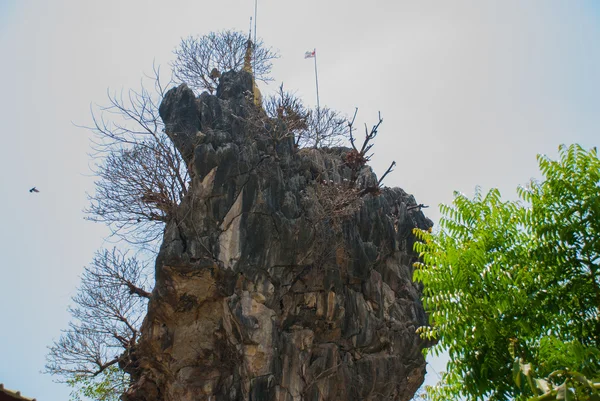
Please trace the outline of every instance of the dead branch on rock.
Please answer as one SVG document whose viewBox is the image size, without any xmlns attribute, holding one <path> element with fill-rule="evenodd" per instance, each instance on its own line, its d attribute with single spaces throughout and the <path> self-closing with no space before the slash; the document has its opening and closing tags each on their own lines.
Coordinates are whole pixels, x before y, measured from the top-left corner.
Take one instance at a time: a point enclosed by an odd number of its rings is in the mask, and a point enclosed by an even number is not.
<svg viewBox="0 0 600 401">
<path fill-rule="evenodd" d="M 212 94 L 216 91 L 219 76 L 224 72 L 232 70 L 239 70 L 243 67 L 248 38 L 244 33 L 230 30 L 219 31 L 198 37 L 190 36 L 181 40 L 180 45 L 174 51 L 176 58 L 172 65 L 174 74 L 178 83 L 184 83 L 197 92 L 207 91 Z M 279 58 L 278 52 L 265 46 L 261 39 L 254 44 L 253 59 L 253 73 L 256 79 L 265 82 L 273 80 L 270 76 L 272 65 L 272 60 Z"/>
<path fill-rule="evenodd" d="M 422 204 L 420 204 L 407 206 L 406 210 L 408 211 L 416 209 L 419 211 L 421 211 L 422 208 L 427 208 L 430 206 Z"/>
<path fill-rule="evenodd" d="M 310 112 L 309 119 L 309 130 L 302 136 L 296 137 L 296 143 L 297 147 L 309 147 L 318 148 L 340 146 L 348 140 L 348 132 L 347 120 L 339 112 L 326 107 L 321 108 L 316 108 Z"/>
<path fill-rule="evenodd" d="M 283 137 L 301 137 L 303 133 L 309 129 L 308 120 L 310 112 L 303 103 L 294 93 L 284 90 L 283 84 L 281 84 L 277 93 L 266 98 L 264 104 L 264 108 L 267 116 L 274 120 L 278 120 L 284 124 L 284 128 L 279 134 Z"/>
<path fill-rule="evenodd" d="M 47 357 L 46 372 L 58 376 L 59 380 L 66 382 L 75 378 L 93 378 L 103 373 L 109 368 L 118 364 L 125 366 L 132 362 L 128 360 L 129 353 L 135 345 L 139 335 L 139 329 L 150 293 L 146 285 L 147 278 L 145 274 L 146 265 L 137 259 L 117 250 L 98 252 L 90 265 L 85 267 L 78 293 L 72 299 L 75 305 L 68 310 L 73 317 L 68 329 L 64 330 L 59 340 L 53 344 Z"/>
<path fill-rule="evenodd" d="M 187 167 L 178 151 L 164 132 L 164 125 L 158 113 L 158 107 L 164 94 L 164 87 L 161 83 L 159 69 L 154 69 L 154 91 L 147 90 L 143 85 L 140 91 L 131 90 L 125 95 L 109 94 L 109 105 L 92 112 L 93 126 L 88 128 L 96 135 L 93 141 L 94 157 L 97 161 L 94 171 L 99 178 L 95 183 L 96 189 L 95 194 L 89 195 L 90 207 L 85 210 L 89 220 L 106 223 L 114 234 L 125 241 L 136 244 L 143 244 L 155 241 L 161 235 L 165 223 L 172 217 L 177 206 L 188 191 L 190 177 Z"/>
<path fill-rule="evenodd" d="M 396 166 L 396 162 L 394 161 L 393 161 L 388 168 L 380 178 L 378 181 L 378 187 L 381 187 L 383 181 L 386 176 L 394 170 L 392 169 Z"/>
<path fill-rule="evenodd" d="M 348 137 L 348 127 L 346 123 L 346 118 L 336 111 L 327 107 L 318 109 L 309 109 L 303 103 L 293 92 L 285 91 L 282 83 L 275 95 L 267 96 L 263 103 L 264 112 L 253 107 L 249 104 L 246 111 L 245 122 L 254 129 L 259 131 L 276 145 L 286 139 L 293 140 L 294 148 L 320 148 L 338 146 L 344 143 Z"/>
<path fill-rule="evenodd" d="M 356 139 L 354 136 L 354 124 L 358 110 L 356 107 L 352 120 L 348 122 L 349 137 L 352 148 L 345 156 L 345 163 L 351 170 L 351 177 L 350 182 L 354 186 L 362 169 L 371 159 L 374 153 L 368 154 L 374 145 L 372 142 L 377 136 L 379 128 L 383 121 L 380 111 L 378 114 L 378 122 L 369 130 L 365 123 L 365 136 L 359 151 L 356 145 Z M 391 172 L 396 165 L 394 160 L 378 181 L 376 186 L 366 187 L 360 193 L 360 197 L 369 194 L 379 194 L 382 186 L 383 179 Z"/>
<path fill-rule="evenodd" d="M 329 219 L 337 226 L 344 219 L 354 214 L 360 207 L 362 203 L 359 190 L 353 186 L 351 186 L 346 183 L 335 183 L 332 181 L 320 181 L 315 187 L 315 192 L 316 198 L 322 208 L 322 214 L 323 218 Z"/>
</svg>

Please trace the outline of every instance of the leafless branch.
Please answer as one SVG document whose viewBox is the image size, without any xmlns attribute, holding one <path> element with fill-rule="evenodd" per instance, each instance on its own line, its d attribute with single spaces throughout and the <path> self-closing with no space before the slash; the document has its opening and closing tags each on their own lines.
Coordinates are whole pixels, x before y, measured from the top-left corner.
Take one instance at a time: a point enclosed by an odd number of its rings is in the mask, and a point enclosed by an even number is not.
<svg viewBox="0 0 600 401">
<path fill-rule="evenodd" d="M 89 220 L 106 223 L 115 235 L 131 243 L 142 244 L 153 242 L 162 235 L 163 226 L 173 215 L 175 209 L 187 192 L 189 185 L 189 172 L 179 153 L 164 131 L 164 125 L 158 113 L 158 107 L 164 93 L 164 86 L 161 82 L 159 69 L 154 67 L 154 91 L 149 91 L 142 85 L 139 91 L 132 90 L 118 95 L 109 93 L 109 105 L 92 112 L 93 126 L 89 127 L 95 135 L 93 141 L 94 157 L 97 161 L 94 171 L 98 177 L 95 193 L 89 196 L 90 206 L 86 211 Z"/>
<path fill-rule="evenodd" d="M 422 204 L 420 204 L 407 206 L 406 210 L 408 211 L 416 209 L 419 211 L 423 208 L 427 208 L 430 206 Z"/>
<path fill-rule="evenodd" d="M 386 176 L 394 170 L 392 169 L 396 166 L 396 162 L 394 160 L 391 164 L 381 177 L 379 178 L 378 183 L 378 187 L 381 187 L 383 181 Z"/>
<path fill-rule="evenodd" d="M 59 340 L 52 345 L 47 359 L 46 371 L 65 380 L 75 375 L 93 377 L 101 373 L 109 367 L 123 361 L 123 354 L 134 346 L 139 335 L 139 330 L 150 292 L 145 288 L 146 276 L 146 265 L 114 248 L 112 251 L 105 250 L 97 253 L 92 263 L 84 269 L 79 290 L 73 298 L 74 306 L 68 308 L 73 318 L 68 329 L 63 332 Z"/>
<path fill-rule="evenodd" d="M 264 105 L 264 114 L 259 110 L 248 110 L 246 122 L 267 135 L 273 142 L 278 142 L 286 138 L 292 138 L 295 148 L 317 148 L 338 146 L 343 144 L 348 139 L 348 129 L 345 118 L 338 112 L 327 107 L 313 110 L 307 108 L 293 92 L 285 91 L 282 83 L 276 94 L 265 98 Z"/>
<path fill-rule="evenodd" d="M 359 151 L 356 145 L 356 139 L 353 134 L 354 130 L 354 124 L 358 110 L 356 107 L 352 120 L 348 122 L 349 137 L 352 149 L 345 157 L 345 162 L 350 168 L 352 172 L 350 183 L 355 183 L 361 170 L 370 160 L 373 154 L 368 154 L 374 144 L 370 142 L 377 136 L 379 128 L 383 121 L 380 111 L 378 114 L 378 120 L 369 131 L 365 123 L 365 137 Z M 361 196 L 369 193 L 374 194 L 379 193 L 384 178 L 391 172 L 396 165 L 394 160 L 378 181 L 376 186 L 364 188 L 360 193 Z"/>
<path fill-rule="evenodd" d="M 231 70 L 239 70 L 243 67 L 248 38 L 244 33 L 230 30 L 224 30 L 197 37 L 190 36 L 182 40 L 178 48 L 174 51 L 176 58 L 172 66 L 177 82 L 185 83 L 191 88 L 199 92 L 206 90 L 212 93 L 216 90 L 218 79 L 221 73 Z M 270 74 L 273 60 L 279 57 L 278 53 L 271 48 L 266 48 L 261 39 L 254 44 L 253 63 L 254 75 L 257 80 L 265 81 L 271 81 Z"/>
<path fill-rule="evenodd" d="M 304 137 L 297 137 L 297 143 L 298 147 L 328 147 L 341 146 L 348 138 L 348 127 L 346 123 L 346 119 L 338 112 L 329 108 L 326 107 L 318 109 L 312 110 L 309 116 L 309 130 Z"/>
</svg>

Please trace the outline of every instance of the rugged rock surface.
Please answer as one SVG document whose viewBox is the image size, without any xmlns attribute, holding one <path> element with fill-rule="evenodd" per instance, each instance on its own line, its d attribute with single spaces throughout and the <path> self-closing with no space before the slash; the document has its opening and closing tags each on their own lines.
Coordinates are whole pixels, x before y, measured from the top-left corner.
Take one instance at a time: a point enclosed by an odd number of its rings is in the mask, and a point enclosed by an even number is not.
<svg viewBox="0 0 600 401">
<path fill-rule="evenodd" d="M 292 138 L 273 139 L 256 124 L 248 124 L 252 110 L 248 96 L 253 85 L 249 73 L 223 73 L 216 96 L 205 93 L 197 97 L 184 85 L 169 91 L 159 109 L 168 133 L 192 170 L 192 188 L 167 227 L 156 265 L 156 284 L 142 329 L 142 338 L 134 354 L 138 365 L 130 371 L 135 382 L 123 398 L 128 401 L 247 400 L 409 400 L 424 379 L 425 362 L 420 350 L 426 345 L 414 331 L 427 321 L 420 299 L 420 288 L 412 282 L 414 227 L 426 229 L 433 224 L 417 209 L 407 210 L 407 206 L 416 204 L 412 196 L 397 188 L 353 198 L 349 185 L 350 169 L 342 162 L 349 149 L 295 150 Z M 364 167 L 355 185 L 361 189 L 377 182 L 370 168 Z M 277 121 L 261 120 L 276 128 Z"/>
</svg>

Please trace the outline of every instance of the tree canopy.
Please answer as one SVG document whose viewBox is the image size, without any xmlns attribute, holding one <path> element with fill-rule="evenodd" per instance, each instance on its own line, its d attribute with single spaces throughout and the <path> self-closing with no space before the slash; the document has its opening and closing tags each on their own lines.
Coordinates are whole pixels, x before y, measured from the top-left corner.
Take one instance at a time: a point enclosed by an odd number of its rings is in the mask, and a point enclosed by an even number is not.
<svg viewBox="0 0 600 401">
<path fill-rule="evenodd" d="M 598 400 L 600 395 L 600 163 L 596 149 L 586 150 L 578 145 L 561 145 L 558 161 L 539 154 L 538 161 L 543 178 L 518 189 L 519 201 L 504 201 L 496 188 L 484 194 L 478 189 L 473 200 L 457 192 L 452 205 L 441 205 L 440 231 L 433 233 L 417 231 L 420 242 L 414 246 L 422 257 L 415 267 L 414 278 L 424 284 L 424 301 L 433 326 L 420 329 L 423 336 L 439 340 L 432 352 L 448 351 L 450 358 L 440 384 L 429 391 L 429 398 L 436 400 L 462 399 L 489 400 L 531 399 L 538 400 L 565 399 Z"/>
</svg>

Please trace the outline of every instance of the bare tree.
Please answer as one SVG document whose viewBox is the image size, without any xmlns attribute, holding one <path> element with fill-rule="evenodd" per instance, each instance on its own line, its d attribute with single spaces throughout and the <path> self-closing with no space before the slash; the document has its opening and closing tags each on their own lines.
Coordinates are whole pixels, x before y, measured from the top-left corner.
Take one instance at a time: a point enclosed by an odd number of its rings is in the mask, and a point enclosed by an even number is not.
<svg viewBox="0 0 600 401">
<path fill-rule="evenodd" d="M 281 137 L 292 137 L 296 138 L 309 130 L 309 121 L 310 111 L 306 108 L 301 99 L 296 96 L 295 93 L 284 90 L 284 86 L 282 83 L 276 93 L 265 98 L 263 106 L 267 117 L 273 120 L 280 120 L 284 125 L 285 129 L 275 134 Z"/>
<path fill-rule="evenodd" d="M 248 39 L 244 33 L 231 30 L 224 30 L 197 37 L 190 36 L 182 40 L 179 46 L 174 51 L 176 58 L 172 65 L 175 77 L 178 82 L 185 83 L 191 88 L 199 92 L 206 90 L 212 94 L 216 89 L 219 77 L 222 72 L 233 70 L 241 70 L 244 64 L 244 57 L 247 49 Z M 253 72 L 256 79 L 264 82 L 273 80 L 270 75 L 273 60 L 279 57 L 278 53 L 271 48 L 266 48 L 261 40 L 257 40 L 253 49 Z"/>
<path fill-rule="evenodd" d="M 142 84 L 141 89 L 108 94 L 109 105 L 92 110 L 93 125 L 87 127 L 95 134 L 92 142 L 93 156 L 96 161 L 94 171 L 97 176 L 95 193 L 89 195 L 90 206 L 86 211 L 90 220 L 105 223 L 119 240 L 138 245 L 155 244 L 162 234 L 165 225 L 173 216 L 176 208 L 186 194 L 190 184 L 189 170 L 178 151 L 166 134 L 164 124 L 157 111 L 166 91 L 160 79 L 160 71 L 154 68 L 153 88 L 149 89 Z M 47 359 L 46 371 L 78 389 L 75 394 L 98 399 L 116 399 L 128 384 L 126 371 L 131 362 L 128 355 L 138 340 L 140 326 L 150 294 L 145 285 L 144 264 L 118 250 L 98 252 L 90 266 L 85 268 L 77 295 L 73 298 L 74 306 L 68 309 L 73 317 L 69 327 L 51 347 Z M 208 49 L 207 60 L 221 66 L 236 68 L 242 60 L 246 47 L 240 47 L 239 35 L 229 32 L 208 35 L 212 45 L 222 45 Z M 257 73 L 266 77 L 274 54 L 269 50 L 263 51 L 259 44 L 257 48 Z"/>
<path fill-rule="evenodd" d="M 183 159 L 166 134 L 158 109 L 165 92 L 160 79 L 160 71 L 155 68 L 153 77 L 154 88 L 148 90 L 143 84 L 139 91 L 131 90 L 124 93 L 108 95 L 109 105 L 92 111 L 93 125 L 89 128 L 95 134 L 92 141 L 93 156 L 96 162 L 94 171 L 97 176 L 95 193 L 89 195 L 90 207 L 86 210 L 89 220 L 106 223 L 119 240 L 138 245 L 155 244 L 162 234 L 165 223 L 171 219 L 177 206 L 189 189 L 189 173 Z M 103 400 L 116 400 L 128 385 L 126 369 L 132 362 L 128 356 L 138 340 L 139 330 L 150 294 L 146 284 L 145 263 L 113 248 L 97 253 L 92 263 L 84 269 L 77 295 L 73 299 L 74 306 L 69 308 L 72 318 L 69 327 L 51 347 L 47 359 L 46 371 L 75 388 L 74 395 Z"/>
<path fill-rule="evenodd" d="M 378 122 L 369 130 L 365 123 L 365 136 L 362 144 L 359 150 L 356 146 L 356 139 L 353 134 L 354 128 L 354 124 L 358 110 L 356 107 L 352 120 L 348 122 L 349 138 L 352 149 L 345 155 L 345 164 L 350 168 L 352 173 L 350 181 L 351 185 L 355 185 L 361 170 L 370 160 L 373 155 L 369 153 L 374 144 L 370 142 L 377 136 L 379 128 L 383 121 L 380 112 L 378 116 Z M 396 165 L 394 160 L 379 179 L 376 186 L 370 186 L 365 188 L 360 192 L 360 196 L 370 193 L 373 194 L 379 194 L 384 178 L 391 172 Z"/>
<path fill-rule="evenodd" d="M 128 257 L 126 253 L 114 249 L 98 252 L 90 265 L 85 267 L 77 294 L 72 299 L 74 305 L 68 309 L 73 318 L 68 329 L 64 330 L 59 340 L 53 344 L 47 357 L 46 372 L 57 376 L 59 381 L 68 383 L 75 387 L 84 387 L 95 382 L 107 381 L 108 386 L 101 386 L 105 396 L 120 394 L 128 383 L 126 375 L 117 373 L 130 364 L 129 353 L 135 345 L 139 335 L 139 328 L 146 310 L 147 301 L 150 296 L 146 273 L 147 266 L 134 257 Z"/>
<path fill-rule="evenodd" d="M 311 110 L 308 123 L 310 130 L 303 135 L 296 138 L 297 147 L 329 147 L 340 146 L 346 143 L 349 138 L 349 131 L 346 118 L 342 116 L 339 112 L 327 107 Z"/>
<path fill-rule="evenodd" d="M 164 94 L 164 90 L 160 80 L 160 72 L 155 69 L 153 91 L 147 90 L 143 85 L 140 91 L 131 90 L 125 94 L 109 94 L 109 105 L 92 112 L 93 126 L 89 128 L 96 134 L 93 142 L 94 156 L 97 161 L 94 171 L 98 177 L 95 193 L 89 196 L 91 204 L 87 211 L 89 220 L 106 223 L 114 234 L 130 243 L 141 244 L 152 242 L 161 236 L 164 225 L 172 216 L 175 209 L 187 192 L 189 185 L 189 172 L 178 151 L 165 133 L 164 125 L 158 114 L 158 107 Z"/>
<path fill-rule="evenodd" d="M 247 119 L 252 124 L 260 128 L 274 140 L 279 141 L 285 138 L 293 138 L 295 148 L 314 148 L 340 146 L 349 140 L 349 131 L 347 121 L 340 113 L 329 108 L 313 109 L 307 108 L 296 94 L 285 90 L 282 84 L 274 95 L 267 96 L 263 104 L 264 112 L 249 110 Z"/>
</svg>

